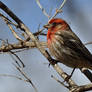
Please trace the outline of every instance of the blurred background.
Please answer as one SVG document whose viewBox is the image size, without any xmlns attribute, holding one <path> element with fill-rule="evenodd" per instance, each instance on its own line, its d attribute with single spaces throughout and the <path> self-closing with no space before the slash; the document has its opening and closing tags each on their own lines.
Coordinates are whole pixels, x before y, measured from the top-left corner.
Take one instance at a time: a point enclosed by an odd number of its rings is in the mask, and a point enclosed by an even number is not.
<svg viewBox="0 0 92 92">
<path fill-rule="evenodd" d="M 18 53 L 19 56 L 25 64 L 26 66 L 24 70 L 29 77 L 31 78 L 33 83 L 34 83 L 38 90 L 38 92 L 68 92 L 68 90 L 53 79 L 52 80 L 51 75 L 55 76 L 56 77 L 60 80 L 63 81 L 62 77 L 61 79 L 60 77 L 51 66 L 49 67 L 48 68 L 48 64 L 43 64 L 48 62 L 42 54 L 36 49 L 31 49 L 29 50 Z M 67 1 L 62 10 L 64 11 L 56 17 L 62 18 L 68 22 L 72 29 L 82 41 L 84 43 L 92 41 L 92 0 L 67 0 Z M 36 2 L 36 0 L 0 0 L 4 3 L 23 21 L 29 28 L 33 33 L 38 31 L 38 27 L 40 23 L 41 24 L 41 28 L 46 22 L 47 24 L 48 19 L 42 12 L 40 8 L 38 6 Z M 34 90 L 30 84 L 23 81 L 18 80 L 18 79 L 6 77 L 1 77 L 0 75 L 0 92 L 34 92 Z M 14 63 L 13 59 L 6 53 L 2 53 L 4 54 L 0 54 L 0 74 L 9 74 L 18 76 L 22 77 L 21 75 L 16 69 L 13 65 L 12 63 Z M 14 43 L 17 42 L 15 38 L 13 36 L 6 24 L 5 24 L 1 18 L 0 19 L 0 39 L 6 40 L 7 38 L 10 43 Z M 56 9 L 59 8 L 59 7 L 62 2 L 62 0 L 40 0 L 40 1 L 42 5 L 46 10 L 49 13 L 52 8 L 52 12 L 51 14 L 53 15 Z M 77 68 L 72 77 L 75 82 L 79 85 L 83 85 L 91 82 L 87 79 Z M 69 74 L 71 73 L 72 69 L 68 67 L 63 65 L 64 64 L 59 64 L 63 69 L 63 70 Z M 88 45 L 87 47 L 92 53 L 92 45 Z M 42 40 L 46 41 L 46 39 L 45 37 L 41 37 L 40 40 Z M 8 17 L 1 9 L 0 12 L 2 12 Z"/>
</svg>

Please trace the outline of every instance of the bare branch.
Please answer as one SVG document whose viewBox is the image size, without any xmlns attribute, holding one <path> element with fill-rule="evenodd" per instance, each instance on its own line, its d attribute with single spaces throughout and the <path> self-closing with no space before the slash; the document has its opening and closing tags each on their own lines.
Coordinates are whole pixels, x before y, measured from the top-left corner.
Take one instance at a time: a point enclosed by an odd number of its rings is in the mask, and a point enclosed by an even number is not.
<svg viewBox="0 0 92 92">
<path fill-rule="evenodd" d="M 11 51 L 9 51 L 9 53 L 14 55 L 19 61 L 22 65 L 23 69 L 25 66 L 23 62 L 18 55 Z M 17 62 L 18 61 L 13 58 L 15 62 L 16 62 L 19 67 L 21 67 L 19 63 Z"/>
<path fill-rule="evenodd" d="M 67 0 L 64 0 L 62 4 L 60 5 L 59 10 L 61 10 L 64 6 Z"/>
<path fill-rule="evenodd" d="M 63 0 L 63 1 L 60 6 L 56 11 L 54 15 L 50 18 L 50 20 L 54 18 L 57 14 L 62 12 L 62 9 L 65 4 L 67 0 Z"/>
<path fill-rule="evenodd" d="M 25 30 L 22 28 L 21 27 L 22 22 L 23 23 L 11 10 L 3 3 L 0 1 L 0 8 L 8 14 L 18 25 L 18 28 L 20 28 L 22 32 L 23 31 Z"/>
<path fill-rule="evenodd" d="M 37 30 L 39 31 L 32 34 L 35 36 L 36 36 L 40 35 L 45 28 L 40 29 L 42 30 Z"/>
<path fill-rule="evenodd" d="M 14 60 L 18 67 L 22 67 L 21 66 L 19 63 L 10 52 L 9 54 L 13 60 Z"/>
<path fill-rule="evenodd" d="M 78 87 L 76 86 L 70 89 L 69 92 L 83 92 L 92 90 L 92 83 L 90 84 L 79 86 Z"/>
<path fill-rule="evenodd" d="M 69 89 L 69 86 L 67 86 L 63 83 L 65 82 L 62 82 L 52 75 L 51 77 L 59 83 L 65 87 Z"/>
<path fill-rule="evenodd" d="M 82 68 L 80 69 L 83 74 L 92 82 L 92 73 L 86 68 Z"/>
<path fill-rule="evenodd" d="M 24 48 L 19 50 L 13 51 L 15 53 L 22 52 L 26 50 L 29 50 L 29 48 Z"/>
<path fill-rule="evenodd" d="M 84 85 L 79 87 L 79 92 L 88 91 L 92 90 L 92 83 L 90 84 Z"/>
<path fill-rule="evenodd" d="M 14 23 L 8 18 L 4 16 L 4 15 L 0 13 L 0 17 L 5 18 L 3 19 L 7 19 L 5 20 L 9 22 L 7 23 L 14 25 L 17 29 L 18 27 L 18 25 Z"/>
<path fill-rule="evenodd" d="M 7 24 L 10 29 L 12 32 L 15 38 L 20 41 L 23 42 L 23 41 L 17 34 L 9 23 Z"/>
<path fill-rule="evenodd" d="M 15 38 L 20 41 L 23 41 L 17 34 L 14 30 L 10 24 L 12 23 L 16 28 L 17 26 L 6 17 L 4 15 L 0 14 L 2 18 L 8 26 L 12 32 Z"/>
<path fill-rule="evenodd" d="M 40 3 L 40 0 L 36 0 L 37 4 L 40 8 L 45 16 L 49 18 L 49 16 L 46 11 L 42 6 Z"/>
<path fill-rule="evenodd" d="M 25 80 L 22 78 L 15 75 L 4 74 L 0 74 L 0 76 L 5 77 L 10 77 L 15 78 L 21 80 L 25 82 L 29 82 L 26 80 Z"/>
<path fill-rule="evenodd" d="M 32 86 L 34 88 L 35 92 L 38 92 L 37 89 L 33 83 L 32 84 L 31 78 L 29 78 L 23 70 L 15 65 L 14 65 L 19 72 L 27 79 L 27 83 L 28 81 Z"/>
<path fill-rule="evenodd" d="M 7 52 L 11 50 L 17 50 L 27 48 L 27 49 L 32 48 L 36 48 L 36 44 L 33 42 L 26 42 L 20 43 L 21 42 L 14 44 L 10 44 L 6 45 L 2 44 L 2 46 L 0 48 L 0 52 Z M 43 48 L 47 48 L 47 43 L 45 42 L 40 42 L 40 43 Z"/>
<path fill-rule="evenodd" d="M 83 45 L 88 45 L 92 44 L 92 42 L 88 42 Z"/>
</svg>

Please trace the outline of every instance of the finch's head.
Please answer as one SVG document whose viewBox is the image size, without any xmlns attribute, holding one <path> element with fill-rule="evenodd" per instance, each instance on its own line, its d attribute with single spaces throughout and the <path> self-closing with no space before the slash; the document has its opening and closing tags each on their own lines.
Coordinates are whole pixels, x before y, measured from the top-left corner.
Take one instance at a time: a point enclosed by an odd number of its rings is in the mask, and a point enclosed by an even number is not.
<svg viewBox="0 0 92 92">
<path fill-rule="evenodd" d="M 62 19 L 58 18 L 53 18 L 55 19 L 51 19 L 46 26 L 45 24 L 44 27 L 48 29 L 48 31 L 55 31 L 60 29 L 63 30 L 67 28 L 68 27 L 69 27 L 67 23 Z"/>
<path fill-rule="evenodd" d="M 68 28 L 69 30 L 69 26 L 63 19 L 57 18 L 53 18 L 55 19 L 51 19 L 46 26 L 45 24 L 44 27 L 48 29 L 47 38 L 48 39 L 46 40 L 51 39 L 52 36 L 54 36 L 56 32 L 63 31 L 67 31 Z"/>
</svg>

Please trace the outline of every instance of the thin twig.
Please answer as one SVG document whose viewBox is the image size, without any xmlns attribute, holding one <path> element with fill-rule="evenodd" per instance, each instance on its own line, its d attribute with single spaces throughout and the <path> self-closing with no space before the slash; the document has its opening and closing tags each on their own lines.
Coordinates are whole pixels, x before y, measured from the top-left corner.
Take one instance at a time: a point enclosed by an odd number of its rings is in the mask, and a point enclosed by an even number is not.
<svg viewBox="0 0 92 92">
<path fill-rule="evenodd" d="M 28 81 L 32 86 L 34 88 L 35 92 L 38 92 L 37 88 L 35 86 L 32 82 L 31 80 L 26 74 L 20 67 L 17 67 L 14 63 L 14 65 L 19 72 L 27 79 L 27 83 Z"/>
<path fill-rule="evenodd" d="M 38 31 L 32 34 L 35 36 L 39 36 L 38 35 L 42 34 L 43 30 L 45 30 L 45 28 L 43 28 Z"/>
<path fill-rule="evenodd" d="M 17 65 L 17 66 L 21 67 L 21 66 L 18 61 L 14 58 L 12 54 L 8 52 L 8 53 L 15 62 Z"/>
<path fill-rule="evenodd" d="M 10 24 L 14 25 L 16 28 L 20 28 L 18 27 L 20 26 L 14 23 L 9 19 L 2 14 L 0 12 L 0 15 L 2 18 L 6 23 L 12 32 L 16 39 L 22 42 L 24 41 L 19 37 Z M 26 40 L 29 41 L 27 39 L 31 40 L 26 36 Z M 25 36 L 24 35 L 24 37 L 25 37 Z"/>
<path fill-rule="evenodd" d="M 5 18 L 9 23 L 13 25 L 17 28 L 18 28 L 18 25 L 14 23 L 8 18 L 4 16 L 4 15 L 0 13 L 0 17 Z"/>
<path fill-rule="evenodd" d="M 23 42 L 23 41 L 17 34 L 9 23 L 7 24 L 10 29 L 12 32 L 15 38 L 20 41 Z"/>
<path fill-rule="evenodd" d="M 92 42 L 88 42 L 83 45 L 88 45 L 92 44 Z"/>
<path fill-rule="evenodd" d="M 69 86 L 67 86 L 63 83 L 65 82 L 62 82 L 55 77 L 56 76 L 51 75 L 52 78 L 65 87 L 69 89 Z"/>
<path fill-rule="evenodd" d="M 30 38 L 27 34 L 23 33 L 22 32 L 22 36 L 25 38 L 24 42 L 31 40 L 30 39 Z"/>
<path fill-rule="evenodd" d="M 15 53 L 22 52 L 26 50 L 29 50 L 29 48 L 24 48 L 20 50 L 12 51 Z"/>
<path fill-rule="evenodd" d="M 8 18 L 2 15 L 2 18 L 8 26 L 9 28 L 12 32 L 15 38 L 20 41 L 23 41 L 17 34 L 14 30 L 10 24 L 11 23 L 12 23 Z M 15 26 L 15 25 L 14 24 L 14 26 Z"/>
<path fill-rule="evenodd" d="M 38 32 L 40 32 L 41 30 L 40 30 L 40 25 L 41 25 L 41 23 L 38 25 Z M 39 41 L 39 35 L 36 36 Z M 42 30 L 42 31 L 44 31 Z"/>
<path fill-rule="evenodd" d="M 57 14 L 62 12 L 62 9 L 65 4 L 67 0 L 63 0 L 63 1 L 60 6 L 59 9 L 57 9 L 55 13 L 50 19 L 50 20 L 54 18 Z"/>
<path fill-rule="evenodd" d="M 51 7 L 49 11 L 49 16 L 51 16 L 53 8 Z M 50 20 L 50 17 L 49 18 Z"/>
<path fill-rule="evenodd" d="M 0 74 L 0 76 L 4 77 L 2 76 L 6 77 L 10 77 L 18 79 L 23 81 L 27 82 L 29 81 L 25 80 L 22 78 L 15 75 L 4 74 Z"/>
<path fill-rule="evenodd" d="M 36 0 L 37 4 L 40 8 L 45 16 L 49 18 L 49 16 L 46 11 L 42 6 L 40 3 L 40 0 Z"/>
<path fill-rule="evenodd" d="M 18 55 L 11 51 L 8 51 L 12 54 L 19 60 L 23 67 L 25 67 L 24 63 L 23 62 Z M 20 66 L 18 62 L 17 61 L 18 66 Z"/>
</svg>

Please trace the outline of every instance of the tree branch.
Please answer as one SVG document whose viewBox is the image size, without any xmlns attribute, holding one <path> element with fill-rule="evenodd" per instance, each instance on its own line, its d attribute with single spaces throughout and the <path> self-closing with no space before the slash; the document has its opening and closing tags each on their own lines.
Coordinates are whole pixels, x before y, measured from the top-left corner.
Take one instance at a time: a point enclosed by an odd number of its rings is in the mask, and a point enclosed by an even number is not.
<svg viewBox="0 0 92 92">
<path fill-rule="evenodd" d="M 2 46 L 0 48 L 0 52 L 7 52 L 11 50 L 15 50 L 27 48 L 36 48 L 36 46 L 34 42 L 21 42 L 23 43 L 20 42 L 15 44 L 10 44 L 6 45 L 2 44 Z M 44 48 L 48 47 L 47 46 L 46 42 L 40 42 L 41 46 Z"/>
<path fill-rule="evenodd" d="M 37 4 L 40 8 L 45 16 L 49 18 L 49 16 L 46 11 L 42 6 L 40 3 L 40 0 L 36 0 Z"/>
</svg>

